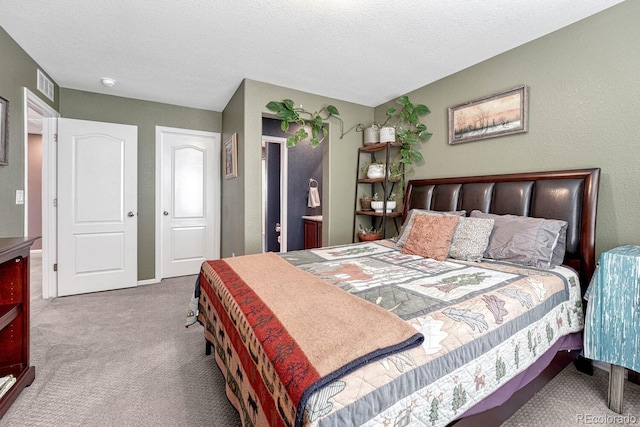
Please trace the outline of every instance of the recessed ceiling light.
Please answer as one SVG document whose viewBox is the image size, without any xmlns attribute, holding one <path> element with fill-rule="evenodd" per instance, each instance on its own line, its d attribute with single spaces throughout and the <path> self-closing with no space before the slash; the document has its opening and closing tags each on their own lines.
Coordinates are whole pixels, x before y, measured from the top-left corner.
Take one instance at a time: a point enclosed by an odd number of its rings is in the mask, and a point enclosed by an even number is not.
<svg viewBox="0 0 640 427">
<path fill-rule="evenodd" d="M 111 78 L 105 77 L 101 79 L 102 84 L 107 87 L 111 87 L 115 86 L 116 82 L 116 80 Z"/>
</svg>

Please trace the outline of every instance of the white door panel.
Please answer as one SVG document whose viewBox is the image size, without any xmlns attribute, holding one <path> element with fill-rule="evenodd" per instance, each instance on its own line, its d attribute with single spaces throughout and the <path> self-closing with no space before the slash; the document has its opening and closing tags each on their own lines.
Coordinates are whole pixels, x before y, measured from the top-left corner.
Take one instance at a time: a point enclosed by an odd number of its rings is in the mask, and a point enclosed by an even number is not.
<svg viewBox="0 0 640 427">
<path fill-rule="evenodd" d="M 206 161 L 206 149 L 190 146 L 184 146 L 180 147 L 175 147 L 172 152 L 173 161 L 172 170 L 174 182 L 172 186 L 173 206 L 174 219 L 205 219 L 205 174 L 207 166 Z"/>
<path fill-rule="evenodd" d="M 173 260 L 180 261 L 184 261 L 196 259 L 201 259 L 206 257 L 206 227 L 175 227 L 172 229 L 173 251 Z"/>
<path fill-rule="evenodd" d="M 157 250 L 160 260 L 160 278 L 197 274 L 204 260 L 219 258 L 219 240 L 220 134 L 170 128 L 158 127 L 156 133 L 159 162 L 159 189 L 158 220 L 160 225 Z"/>
<path fill-rule="evenodd" d="M 73 180 L 74 192 L 72 196 L 75 201 L 75 215 L 77 223 L 87 223 L 122 222 L 124 218 L 124 165 L 123 157 L 125 140 L 112 138 L 106 135 L 89 135 L 85 136 L 76 136 L 73 144 L 75 163 Z M 110 174 L 102 174 L 101 171 L 110 171 Z"/>
<path fill-rule="evenodd" d="M 123 257 L 125 250 L 125 239 L 124 233 L 89 233 L 74 236 L 74 251 L 76 255 L 74 271 L 76 275 L 101 273 L 117 271 L 123 271 L 125 267 L 125 261 Z M 94 248 L 100 247 L 104 250 L 100 257 L 94 256 Z"/>
<path fill-rule="evenodd" d="M 67 119 L 59 119 L 58 163 L 58 295 L 60 296 L 137 286 L 137 127 L 135 126 Z"/>
</svg>

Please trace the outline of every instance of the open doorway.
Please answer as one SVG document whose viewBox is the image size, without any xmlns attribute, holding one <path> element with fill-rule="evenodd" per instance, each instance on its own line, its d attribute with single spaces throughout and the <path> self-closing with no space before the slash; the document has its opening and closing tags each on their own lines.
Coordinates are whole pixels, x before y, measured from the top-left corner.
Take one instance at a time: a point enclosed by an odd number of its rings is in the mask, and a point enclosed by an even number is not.
<svg viewBox="0 0 640 427">
<path fill-rule="evenodd" d="M 25 228 L 24 232 L 25 236 L 42 236 L 42 230 L 42 138 L 43 116 L 32 108 L 28 106 L 27 130 L 26 161 L 26 179 L 25 220 L 24 224 Z M 42 251 L 42 239 L 37 239 L 31 247 L 31 253 L 37 253 Z"/>
<path fill-rule="evenodd" d="M 55 136 L 57 129 L 57 119 L 60 114 L 28 89 L 24 88 L 23 104 L 24 108 L 24 149 L 25 157 L 24 236 L 41 236 L 42 268 L 42 292 L 43 298 L 50 298 L 57 295 L 57 285 L 54 265 L 57 261 L 57 238 L 56 229 L 57 219 L 55 203 L 57 191 L 56 172 L 56 156 L 57 150 Z M 33 193 L 40 192 L 39 202 Z M 29 181 L 35 185 L 30 188 Z"/>
<path fill-rule="evenodd" d="M 287 178 L 288 172 L 288 153 L 286 149 L 286 138 L 263 136 L 262 145 L 262 252 L 287 252 L 288 248 L 288 210 L 288 182 Z"/>
<path fill-rule="evenodd" d="M 316 221 L 322 222 L 322 207 L 321 203 L 323 186 L 323 166 L 324 150 L 321 146 L 314 148 L 303 142 L 291 148 L 286 147 L 286 134 L 280 128 L 280 120 L 263 118 L 263 167 L 262 176 L 263 190 L 262 223 L 263 251 L 285 252 L 304 249 L 306 247 L 304 226 L 305 218 L 311 217 Z M 315 194 L 315 203 L 310 203 L 312 187 Z"/>
</svg>

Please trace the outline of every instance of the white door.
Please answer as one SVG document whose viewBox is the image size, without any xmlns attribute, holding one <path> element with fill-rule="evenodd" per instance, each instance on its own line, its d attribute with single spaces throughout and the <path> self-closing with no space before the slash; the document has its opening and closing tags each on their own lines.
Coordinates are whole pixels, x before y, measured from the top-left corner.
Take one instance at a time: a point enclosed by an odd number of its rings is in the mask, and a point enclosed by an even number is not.
<svg viewBox="0 0 640 427">
<path fill-rule="evenodd" d="M 135 126 L 67 119 L 59 119 L 58 140 L 58 296 L 137 286 L 137 127 Z"/>
<path fill-rule="evenodd" d="M 156 145 L 160 151 L 159 156 L 160 184 L 159 188 L 158 221 L 160 225 L 159 249 L 160 267 L 160 278 L 197 274 L 203 261 L 219 258 L 220 164 L 220 135 L 216 133 L 161 127 L 156 127 Z"/>
</svg>

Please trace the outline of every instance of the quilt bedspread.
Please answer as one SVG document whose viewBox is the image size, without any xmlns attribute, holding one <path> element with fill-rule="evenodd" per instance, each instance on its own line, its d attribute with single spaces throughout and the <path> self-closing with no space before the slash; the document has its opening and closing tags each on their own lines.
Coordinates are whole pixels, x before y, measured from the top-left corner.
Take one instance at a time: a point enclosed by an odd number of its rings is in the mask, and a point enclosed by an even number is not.
<svg viewBox="0 0 640 427">
<path fill-rule="evenodd" d="M 202 265 L 201 272 L 205 279 L 203 302 L 207 301 L 215 306 L 221 324 L 219 330 L 227 336 L 226 345 L 239 356 L 240 366 L 251 389 L 247 391 L 260 406 L 269 425 L 300 425 L 307 400 L 312 393 L 332 381 L 373 361 L 419 345 L 423 342 L 423 336 L 413 327 L 382 308 L 350 294 L 288 263 L 274 253 L 264 253 L 222 260 L 208 261 Z M 319 307 L 323 311 L 321 316 L 308 316 Z M 370 328 L 373 324 L 380 326 L 380 331 Z"/>
<path fill-rule="evenodd" d="M 441 426 L 449 423 L 525 369 L 564 335 L 582 330 L 583 324 L 579 282 L 576 273 L 564 267 L 547 270 L 524 267 L 513 264 L 486 261 L 479 263 L 448 260 L 442 262 L 400 253 L 388 240 L 285 253 L 281 255 L 289 263 L 351 293 L 386 309 L 403 319 L 424 335 L 424 344 L 368 364 L 332 382 L 310 396 L 306 406 L 304 421 L 309 426 L 391 425 Z M 228 385 L 228 396 L 237 408 L 247 406 L 243 396 L 231 393 L 233 375 L 226 375 Z M 253 424 L 250 412 L 240 410 L 244 426 Z M 207 338 L 215 339 L 215 333 L 208 331 Z M 216 361 L 224 369 L 216 350 Z"/>
</svg>

